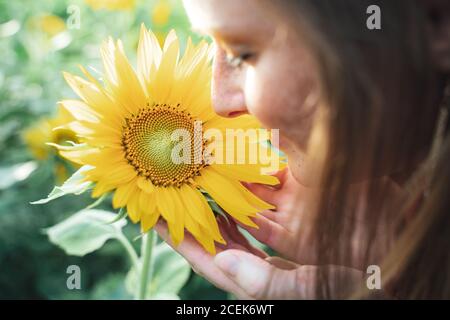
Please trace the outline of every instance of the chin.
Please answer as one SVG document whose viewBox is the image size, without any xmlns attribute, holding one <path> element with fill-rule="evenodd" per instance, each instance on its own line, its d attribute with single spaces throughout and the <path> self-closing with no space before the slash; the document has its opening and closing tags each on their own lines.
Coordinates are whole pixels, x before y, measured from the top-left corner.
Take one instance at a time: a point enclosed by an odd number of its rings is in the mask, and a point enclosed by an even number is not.
<svg viewBox="0 0 450 320">
<path fill-rule="evenodd" d="M 281 150 L 286 153 L 288 161 L 288 167 L 292 175 L 296 181 L 300 184 L 305 187 L 311 188 L 315 188 L 320 187 L 321 183 L 320 175 L 320 164 L 315 162 L 308 158 L 306 154 L 300 151 L 293 148 L 289 148 L 288 150 Z"/>
</svg>

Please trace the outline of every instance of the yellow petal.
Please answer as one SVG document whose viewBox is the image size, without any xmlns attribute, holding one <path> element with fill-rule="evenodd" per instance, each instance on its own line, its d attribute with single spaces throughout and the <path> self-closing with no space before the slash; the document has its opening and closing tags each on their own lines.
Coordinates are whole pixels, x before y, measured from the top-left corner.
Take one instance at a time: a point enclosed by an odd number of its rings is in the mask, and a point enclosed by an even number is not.
<svg viewBox="0 0 450 320">
<path fill-rule="evenodd" d="M 221 174 L 239 181 L 254 183 L 258 183 L 270 185 L 276 185 L 280 183 L 277 177 L 269 175 L 264 175 L 260 173 L 260 166 L 253 165 L 227 164 L 214 164 L 214 169 Z"/>
<path fill-rule="evenodd" d="M 113 200 L 113 206 L 115 209 L 126 206 L 132 194 L 137 192 L 137 187 L 135 181 L 132 181 L 132 182 L 119 186 L 114 193 Z"/>
<path fill-rule="evenodd" d="M 156 212 L 156 198 L 155 193 L 150 194 L 146 192 L 140 192 L 139 203 L 140 207 L 143 211 L 144 216 L 145 215 L 151 215 Z"/>
<path fill-rule="evenodd" d="M 155 190 L 155 186 L 151 183 L 151 181 L 143 177 L 138 177 L 137 183 L 140 188 L 141 189 L 147 193 L 151 193 Z"/>
<path fill-rule="evenodd" d="M 176 247 L 184 238 L 185 211 L 186 209 L 181 199 L 177 188 L 170 187 L 166 188 L 171 199 L 172 199 L 175 217 L 175 221 L 173 222 L 168 221 L 169 231 L 174 244 Z"/>
<path fill-rule="evenodd" d="M 70 113 L 75 119 L 85 121 L 91 122 L 98 123 L 101 116 L 100 114 L 91 108 L 85 103 L 79 100 L 64 100 L 60 102 L 59 101 L 59 105 Z"/>
<path fill-rule="evenodd" d="M 97 198 L 104 194 L 105 193 L 109 192 L 116 188 L 116 185 L 109 184 L 107 181 L 98 181 L 95 185 L 92 192 L 92 197 Z"/>
<path fill-rule="evenodd" d="M 182 185 L 180 194 L 183 202 L 184 202 L 187 212 L 186 216 L 190 216 L 191 217 L 206 230 L 207 234 L 215 240 L 221 243 L 225 243 L 225 242 L 220 233 L 214 214 L 203 195 L 197 190 L 192 187 L 187 185 Z"/>
<path fill-rule="evenodd" d="M 171 32 L 166 39 L 163 55 L 155 78 L 149 91 L 150 95 L 157 101 L 165 102 L 169 99 L 170 92 L 173 87 L 174 79 L 174 74 L 175 68 L 177 64 L 179 52 L 179 44 L 174 33 Z"/>
<path fill-rule="evenodd" d="M 226 178 L 217 173 L 213 168 L 209 167 L 210 168 L 203 169 L 200 176 L 196 177 L 195 181 L 210 194 L 213 199 L 228 213 L 243 223 L 250 226 L 257 227 L 248 216 L 255 216 L 258 210 L 248 203 L 246 199 L 236 187 Z"/>
<path fill-rule="evenodd" d="M 103 179 L 107 180 L 111 184 L 120 185 L 126 183 L 136 180 L 137 174 L 135 170 L 131 166 L 124 162 L 122 164 L 114 166 L 107 165 L 103 167 L 96 167 L 92 175 L 99 179 Z"/>
<path fill-rule="evenodd" d="M 232 182 L 232 183 L 244 196 L 250 204 L 259 209 L 260 211 L 272 209 L 276 209 L 274 208 L 276 207 L 264 201 L 255 195 L 251 192 L 239 182 L 235 181 L 236 182 Z"/>
<path fill-rule="evenodd" d="M 70 86 L 79 97 L 87 104 L 96 111 L 102 115 L 107 114 L 117 115 L 120 110 L 114 102 L 103 92 L 96 85 L 81 78 L 77 76 L 74 76 L 68 73 L 64 72 L 63 74 L 65 79 Z"/>
<path fill-rule="evenodd" d="M 151 214 L 144 214 L 141 218 L 141 227 L 143 232 L 147 232 L 150 229 L 154 227 L 160 216 L 161 215 L 157 212 L 155 211 Z"/>
<path fill-rule="evenodd" d="M 206 251 L 213 255 L 217 254 L 216 253 L 216 250 L 214 242 L 212 238 L 208 236 L 206 231 L 201 225 L 200 228 L 202 231 L 201 235 L 195 238 L 199 241 L 199 243 L 204 247 Z"/>
<path fill-rule="evenodd" d="M 213 128 L 222 130 L 227 129 L 249 129 L 254 128 L 256 129 L 261 127 L 260 123 L 254 116 L 248 115 L 242 115 L 235 118 L 226 118 L 218 116 L 205 123 L 205 129 Z"/>
<path fill-rule="evenodd" d="M 132 193 L 128 201 L 127 206 L 127 211 L 128 215 L 132 221 L 132 222 L 136 223 L 141 219 L 142 213 L 142 212 L 139 205 L 139 197 L 141 192 L 135 192 L 133 193 Z"/>
<path fill-rule="evenodd" d="M 156 38 L 153 33 L 149 33 L 143 23 L 141 27 L 140 37 L 138 46 L 137 67 L 138 73 L 141 80 L 144 84 L 148 85 L 155 76 L 154 74 L 160 63 L 162 55 L 162 51 L 158 42 Z"/>
<path fill-rule="evenodd" d="M 122 45 L 119 40 L 115 52 L 115 64 L 117 80 L 117 84 L 113 88 L 113 93 L 115 97 L 121 104 L 124 108 L 132 114 L 138 113 L 138 110 L 142 108 L 146 105 L 147 101 L 143 88 L 137 77 L 135 72 L 129 62 L 123 51 Z"/>
<path fill-rule="evenodd" d="M 77 148 L 73 148 L 72 149 L 68 149 L 62 150 L 61 148 L 59 152 L 62 157 L 63 157 L 75 163 L 80 164 L 82 165 L 87 164 L 84 159 L 86 157 L 90 155 L 98 152 L 98 149 L 91 148 L 81 149 Z"/>
<path fill-rule="evenodd" d="M 174 213 L 175 209 L 173 202 L 167 189 L 168 188 L 162 187 L 157 187 L 155 191 L 156 204 L 160 214 L 161 214 L 168 223 L 170 222 L 172 223 L 176 221 L 175 212 Z"/>
</svg>

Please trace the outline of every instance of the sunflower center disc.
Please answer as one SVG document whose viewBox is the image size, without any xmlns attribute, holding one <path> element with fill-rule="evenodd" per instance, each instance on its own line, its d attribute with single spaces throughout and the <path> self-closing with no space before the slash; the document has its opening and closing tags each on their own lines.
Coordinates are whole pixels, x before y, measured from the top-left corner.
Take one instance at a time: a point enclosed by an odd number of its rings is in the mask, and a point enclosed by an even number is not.
<svg viewBox="0 0 450 320">
<path fill-rule="evenodd" d="M 123 131 L 122 139 L 122 143 L 127 160 L 136 170 L 140 175 L 145 177 L 150 180 L 154 185 L 161 186 L 180 186 L 191 178 L 199 174 L 199 172 L 205 165 L 203 161 L 194 161 L 194 154 L 202 150 L 204 144 L 194 144 L 194 119 L 186 112 L 170 106 L 165 105 L 161 106 L 157 105 L 148 109 L 143 109 L 137 114 L 127 119 L 127 124 Z M 172 135 L 174 131 L 179 129 L 189 133 L 190 153 L 190 161 L 178 162 L 173 160 L 173 151 L 175 146 L 179 146 L 180 142 L 175 140 Z"/>
</svg>

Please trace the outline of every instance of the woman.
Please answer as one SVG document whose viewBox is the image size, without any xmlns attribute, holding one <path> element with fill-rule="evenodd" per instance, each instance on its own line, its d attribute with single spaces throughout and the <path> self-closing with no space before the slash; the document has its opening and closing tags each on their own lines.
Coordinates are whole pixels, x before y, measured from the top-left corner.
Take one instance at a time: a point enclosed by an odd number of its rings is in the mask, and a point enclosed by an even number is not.
<svg viewBox="0 0 450 320">
<path fill-rule="evenodd" d="M 213 105 L 218 114 L 228 118 L 249 112 L 257 117 L 266 128 L 280 128 L 280 147 L 288 156 L 288 169 L 278 173 L 281 183 L 277 188 L 248 184 L 251 191 L 278 208 L 274 211 L 262 212 L 255 220 L 260 229 L 248 228 L 249 233 L 283 257 L 271 257 L 250 245 L 233 222 L 217 218 L 227 243 L 216 257 L 209 256 L 194 240 L 187 240 L 176 248 L 192 265 L 195 271 L 240 298 L 279 299 L 368 297 L 379 296 L 386 298 L 450 298 L 450 201 L 449 197 L 450 173 L 450 147 L 446 119 L 445 83 L 450 71 L 450 3 L 446 1 L 376 1 L 381 11 L 380 29 L 370 30 L 365 23 L 370 16 L 366 10 L 374 1 L 358 0 L 301 0 L 293 1 L 185 0 L 186 11 L 195 29 L 212 37 L 216 45 L 213 73 Z M 168 239 L 166 226 L 161 221 L 156 228 L 163 238 Z M 365 280 L 370 275 L 380 276 L 382 289 L 373 278 Z"/>
</svg>

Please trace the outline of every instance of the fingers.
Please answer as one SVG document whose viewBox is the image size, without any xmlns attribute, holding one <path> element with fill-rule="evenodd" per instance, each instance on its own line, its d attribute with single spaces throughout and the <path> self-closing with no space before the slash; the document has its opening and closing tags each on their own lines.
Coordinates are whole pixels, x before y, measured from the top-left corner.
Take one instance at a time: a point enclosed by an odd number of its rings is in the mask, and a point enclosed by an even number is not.
<svg viewBox="0 0 450 320">
<path fill-rule="evenodd" d="M 194 271 L 207 279 L 216 286 L 235 295 L 241 299 L 297 299 L 313 297 L 312 285 L 315 274 L 315 267 L 308 267 L 302 266 L 294 269 L 295 264 L 278 258 L 266 258 L 267 261 L 249 252 L 233 249 L 219 249 L 215 257 L 206 252 L 191 235 L 187 233 L 183 242 L 174 249 L 182 255 L 191 265 Z M 173 247 L 165 222 L 161 221 L 154 227 L 159 235 Z"/>
<path fill-rule="evenodd" d="M 279 179 L 280 183 L 275 186 L 269 186 L 261 184 L 255 183 L 243 183 L 244 186 L 257 196 L 265 201 L 277 206 L 279 205 L 279 199 L 277 191 L 281 189 L 287 180 L 288 174 L 288 168 L 279 171 L 274 175 Z"/>
<path fill-rule="evenodd" d="M 288 177 L 289 173 L 289 169 L 290 168 L 286 167 L 283 169 L 278 171 L 273 175 L 279 179 L 281 185 L 285 183 Z"/>
<path fill-rule="evenodd" d="M 299 267 L 299 265 L 295 263 L 290 261 L 276 256 L 271 256 L 273 257 L 267 257 L 265 260 L 274 266 L 280 269 L 289 270 L 293 270 Z"/>
<path fill-rule="evenodd" d="M 284 254 L 285 252 L 292 251 L 291 243 L 292 235 L 290 231 L 285 228 L 281 225 L 269 219 L 261 214 L 257 214 L 257 216 L 251 219 L 258 225 L 258 229 L 239 224 L 239 226 L 243 228 L 249 232 L 254 238 L 260 242 L 265 244 L 270 247 L 276 251 Z M 291 250 L 286 250 L 287 248 L 291 249 Z"/>
<path fill-rule="evenodd" d="M 296 299 L 309 298 L 305 293 L 310 292 L 311 282 L 308 277 L 308 274 L 302 274 L 299 278 L 299 272 L 302 268 L 288 270 L 277 268 L 268 262 L 249 253 L 237 250 L 227 250 L 218 254 L 214 259 L 215 264 L 223 271 L 223 273 L 239 287 L 244 296 L 237 295 L 239 299 L 246 296 L 255 299 Z"/>
<path fill-rule="evenodd" d="M 218 268 L 214 263 L 214 257 L 204 250 L 198 242 L 191 235 L 187 233 L 182 243 L 176 247 L 174 247 L 171 241 L 167 227 L 167 224 L 161 220 L 155 225 L 155 229 L 162 239 L 166 241 L 170 246 L 184 257 L 189 263 L 194 271 L 195 272 L 205 278 L 217 287 L 223 290 L 227 291 L 244 298 L 248 298 L 245 293 Z M 219 249 L 216 251 L 220 252 L 223 250 Z"/>
<path fill-rule="evenodd" d="M 262 184 L 251 183 L 247 183 L 243 185 L 251 192 L 261 199 L 277 207 L 281 204 L 277 196 L 278 195 L 277 191 L 279 191 L 279 190 L 271 186 L 262 185 Z"/>
<path fill-rule="evenodd" d="M 218 219 L 218 224 L 222 235 L 227 242 L 227 249 L 239 249 L 250 252 L 262 258 L 266 258 L 267 254 L 263 251 L 253 246 L 248 240 L 238 229 L 235 221 L 231 219 L 228 220 L 221 216 L 218 216 L 217 221 Z"/>
</svg>

